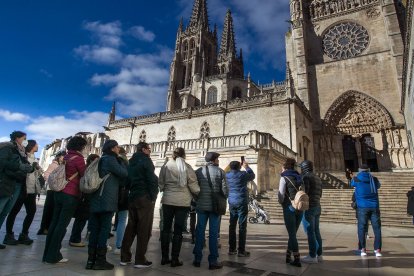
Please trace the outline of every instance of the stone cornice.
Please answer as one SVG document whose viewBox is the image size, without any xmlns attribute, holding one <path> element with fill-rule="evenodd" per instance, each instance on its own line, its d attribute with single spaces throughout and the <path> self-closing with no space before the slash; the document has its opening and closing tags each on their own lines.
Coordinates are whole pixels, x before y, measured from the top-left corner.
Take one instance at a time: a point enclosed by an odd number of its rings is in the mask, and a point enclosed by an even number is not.
<svg viewBox="0 0 414 276">
<path fill-rule="evenodd" d="M 264 93 L 256 96 L 215 103 L 213 104 L 183 109 L 140 116 L 124 119 L 114 121 L 109 125 L 108 130 L 118 129 L 122 128 L 131 127 L 131 122 L 134 126 L 158 123 L 164 122 L 205 116 L 240 110 L 244 110 L 275 105 L 286 104 L 293 99 L 288 99 L 288 94 L 286 90 L 285 91 L 269 93 Z M 292 100 L 299 103 L 298 97 Z M 307 108 L 298 104 L 299 108 Z"/>
</svg>

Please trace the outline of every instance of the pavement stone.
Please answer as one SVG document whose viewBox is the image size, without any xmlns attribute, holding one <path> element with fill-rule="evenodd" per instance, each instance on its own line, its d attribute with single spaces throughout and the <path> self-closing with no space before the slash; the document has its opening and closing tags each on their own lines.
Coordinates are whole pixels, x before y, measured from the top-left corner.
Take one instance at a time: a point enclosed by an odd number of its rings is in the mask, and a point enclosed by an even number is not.
<svg viewBox="0 0 414 276">
<path fill-rule="evenodd" d="M 414 229 L 391 228 L 383 227 L 383 257 L 379 259 L 373 255 L 373 238 L 368 240 L 369 256 L 362 259 L 355 251 L 357 243 L 356 225 L 321 223 L 321 229 L 324 245 L 324 263 L 308 265 L 304 263 L 301 269 L 284 264 L 284 257 L 287 241 L 287 233 L 283 223 L 279 221 L 272 221 L 271 225 L 257 224 L 248 224 L 248 232 L 247 249 L 251 252 L 251 256 L 247 258 L 227 255 L 228 249 L 228 218 L 223 216 L 222 223 L 220 259 L 224 264 L 223 270 L 209 271 L 207 262 L 208 248 L 204 250 L 204 258 L 200 269 L 192 266 L 192 251 L 193 247 L 187 234 L 181 252 L 181 256 L 184 266 L 176 268 L 160 265 L 159 222 L 158 202 L 156 207 L 153 231 L 153 236 L 150 241 L 147 258 L 154 263 L 152 268 L 142 269 L 135 269 L 132 265 L 124 267 L 119 265 L 119 255 L 115 255 L 111 252 L 108 253 L 108 260 L 117 265 L 113 271 L 88 271 L 84 269 L 87 257 L 87 248 L 75 248 L 67 246 L 72 225 L 68 226 L 68 231 L 62 244 L 62 254 L 70 260 L 67 264 L 49 265 L 41 262 L 46 236 L 35 236 L 39 226 L 42 212 L 44 196 L 38 202 L 38 208 L 35 219 L 31 227 L 31 238 L 36 239 L 32 245 L 7 246 L 6 250 L 0 250 L 0 275 L 27 275 L 31 276 L 66 275 L 70 276 L 87 275 L 133 275 L 137 274 L 146 276 L 159 275 L 249 275 L 258 276 L 315 275 L 319 276 L 344 275 L 373 275 L 377 276 L 392 275 L 414 275 Z M 298 231 L 299 237 L 299 245 L 303 256 L 307 255 L 307 240 L 302 228 Z M 25 214 L 24 207 L 16 219 L 14 230 L 16 235 L 20 232 Z M 3 240 L 5 233 L 5 225 L 0 231 L 0 239 Z M 114 247 L 114 237 L 108 243 Z"/>
</svg>

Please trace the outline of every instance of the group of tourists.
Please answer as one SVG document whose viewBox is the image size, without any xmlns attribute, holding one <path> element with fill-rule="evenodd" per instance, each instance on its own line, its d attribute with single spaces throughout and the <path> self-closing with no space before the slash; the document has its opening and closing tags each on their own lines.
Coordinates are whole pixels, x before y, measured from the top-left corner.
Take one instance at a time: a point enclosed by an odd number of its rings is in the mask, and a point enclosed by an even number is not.
<svg viewBox="0 0 414 276">
<path fill-rule="evenodd" d="M 91 154 L 85 159 L 83 153 L 87 144 L 84 138 L 77 136 L 70 139 L 65 150 L 58 152 L 46 171 L 42 171 L 34 156 L 39 147 L 35 140 L 27 140 L 25 132 L 15 131 L 10 136 L 10 142 L 0 143 L 0 229 L 7 216 L 6 228 L 7 233 L 0 248 L 4 249 L 5 245 L 30 244 L 29 229 L 36 211 L 36 198 L 46 180 L 47 194 L 38 235 L 47 235 L 42 261 L 52 264 L 69 262 L 61 253 L 62 242 L 71 219 L 75 218 L 69 242 L 71 246 L 83 247 L 81 234 L 87 223 L 88 241 L 88 257 L 85 269 L 108 270 L 115 268 L 106 258 L 114 213 L 116 216 L 116 241 L 114 253 L 120 255 L 120 266 L 132 264 L 137 268 L 151 267 L 152 263 L 145 257 L 152 232 L 155 205 L 159 192 L 161 192 L 161 221 L 160 226 L 161 264 L 176 267 L 184 265 L 179 258 L 189 213 L 191 213 L 191 227 L 194 259 L 193 266 L 200 268 L 206 241 L 205 233 L 208 222 L 209 226 L 208 244 L 210 253 L 208 257 L 209 269 L 219 269 L 223 267 L 219 260 L 219 245 L 221 216 L 225 214 L 228 202 L 230 216 L 229 227 L 229 254 L 247 258 L 251 255 L 246 249 L 247 225 L 249 196 L 248 183 L 255 179 L 255 174 L 245 160 L 231 162 L 225 172 L 219 166 L 220 153 L 208 152 L 205 156 L 206 165 L 195 170 L 185 161 L 186 155 L 184 148 L 176 148 L 171 157 L 162 167 L 158 178 L 155 173 L 155 168 L 150 157 L 152 147 L 143 141 L 138 144 L 136 153 L 128 160 L 125 152 L 115 140 L 107 140 L 102 147 L 102 156 Z M 288 158 L 284 163 L 279 185 L 278 198 L 283 208 L 283 216 L 288 235 L 286 263 L 301 268 L 301 262 L 310 263 L 323 262 L 323 244 L 319 226 L 321 213 L 322 181 L 313 171 L 313 163 L 307 160 L 300 163 L 301 173 L 295 170 L 296 160 Z M 358 234 L 361 256 L 366 256 L 366 230 L 371 220 L 375 236 L 374 251 L 377 257 L 381 256 L 381 228 L 378 197 L 379 181 L 370 174 L 368 167 L 361 165 L 360 172 L 350 181 L 355 190 L 358 219 Z M 305 227 L 308 239 L 309 255 L 301 259 L 296 235 L 302 221 Z M 99 186 L 92 192 L 82 192 L 80 188 L 95 168 L 99 177 Z M 14 220 L 24 204 L 26 211 L 22 231 L 16 240 L 13 230 Z M 52 177 L 62 167 L 66 184 L 58 190 L 51 188 Z M 131 248 L 136 236 L 137 241 L 134 261 Z M 236 226 L 239 225 L 238 245 L 236 237 Z"/>
</svg>

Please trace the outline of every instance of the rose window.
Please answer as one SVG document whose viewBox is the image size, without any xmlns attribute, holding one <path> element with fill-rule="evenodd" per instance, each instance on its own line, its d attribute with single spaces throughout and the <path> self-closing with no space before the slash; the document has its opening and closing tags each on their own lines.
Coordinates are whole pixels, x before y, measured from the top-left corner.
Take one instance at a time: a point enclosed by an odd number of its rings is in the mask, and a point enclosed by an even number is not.
<svg viewBox="0 0 414 276">
<path fill-rule="evenodd" d="M 323 46 L 325 54 L 334 60 L 338 60 L 345 59 L 360 55 L 367 47 L 369 43 L 369 38 L 368 31 L 362 26 L 358 24 L 350 22 L 345 22 L 336 25 L 330 28 L 325 34 L 323 38 Z"/>
</svg>

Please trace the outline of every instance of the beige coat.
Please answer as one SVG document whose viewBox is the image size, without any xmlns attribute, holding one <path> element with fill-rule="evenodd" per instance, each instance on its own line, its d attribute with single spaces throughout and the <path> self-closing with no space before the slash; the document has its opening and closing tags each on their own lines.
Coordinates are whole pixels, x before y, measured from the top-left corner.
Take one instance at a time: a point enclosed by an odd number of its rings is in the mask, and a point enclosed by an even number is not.
<svg viewBox="0 0 414 276">
<path fill-rule="evenodd" d="M 40 194 L 41 189 L 40 184 L 38 179 L 42 172 L 41 170 L 35 170 L 34 172 L 30 173 L 27 174 L 26 179 L 26 186 L 27 194 Z M 27 158 L 30 163 L 31 164 L 32 164 L 37 161 L 34 155 L 28 154 Z"/>
<path fill-rule="evenodd" d="M 200 188 L 198 184 L 196 175 L 194 171 L 190 165 L 186 163 L 187 169 L 187 186 L 183 187 L 180 186 L 178 181 L 179 177 L 179 173 L 177 165 L 175 160 L 171 159 L 162 167 L 160 173 L 158 182 L 160 190 L 163 194 L 161 202 L 163 204 L 176 206 L 189 207 L 191 203 L 192 197 L 191 193 L 196 195 L 200 192 Z"/>
</svg>

